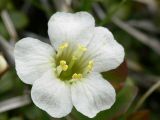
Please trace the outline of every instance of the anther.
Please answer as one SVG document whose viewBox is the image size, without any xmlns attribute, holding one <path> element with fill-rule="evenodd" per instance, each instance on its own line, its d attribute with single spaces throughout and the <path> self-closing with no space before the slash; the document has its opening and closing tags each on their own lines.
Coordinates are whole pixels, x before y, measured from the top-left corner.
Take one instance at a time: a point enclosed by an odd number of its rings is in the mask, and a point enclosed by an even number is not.
<svg viewBox="0 0 160 120">
<path fill-rule="evenodd" d="M 78 79 L 80 79 L 82 78 L 82 74 L 78 74 L 77 78 L 78 76 Z"/>
<path fill-rule="evenodd" d="M 67 71 L 68 67 L 68 65 L 67 65 L 65 60 L 61 60 L 60 63 L 60 64 L 57 68 L 57 74 L 59 77 L 62 72 L 63 71 Z"/>
<path fill-rule="evenodd" d="M 56 56 L 57 58 L 62 55 L 64 49 L 68 47 L 70 45 L 66 42 L 62 44 L 59 46 L 59 48 L 58 52 Z"/>
<path fill-rule="evenodd" d="M 93 60 L 90 60 L 87 67 L 89 70 L 90 72 L 93 68 L 93 64 L 94 64 Z"/>
<path fill-rule="evenodd" d="M 75 63 L 77 59 L 79 59 L 84 53 L 87 49 L 85 46 L 79 44 L 78 47 L 78 49 L 74 52 L 71 60 L 69 64 L 69 69 L 71 69 Z"/>
<path fill-rule="evenodd" d="M 66 61 L 65 60 L 61 60 L 60 63 L 61 66 L 66 65 Z"/>
<path fill-rule="evenodd" d="M 65 60 L 61 60 L 60 63 L 60 65 L 63 71 L 66 71 L 68 69 L 68 65 L 67 65 Z"/>
<path fill-rule="evenodd" d="M 67 71 L 68 67 L 68 65 L 65 65 L 61 66 L 63 71 Z"/>
<path fill-rule="evenodd" d="M 64 43 L 60 45 L 59 48 L 60 49 L 62 49 L 63 51 L 63 49 L 68 47 L 68 43 Z"/>
<path fill-rule="evenodd" d="M 73 73 L 75 74 L 72 75 L 72 79 L 81 79 L 82 78 L 82 74 Z"/>
<path fill-rule="evenodd" d="M 72 79 L 77 79 L 78 74 L 76 73 L 75 72 L 72 76 Z"/>
</svg>

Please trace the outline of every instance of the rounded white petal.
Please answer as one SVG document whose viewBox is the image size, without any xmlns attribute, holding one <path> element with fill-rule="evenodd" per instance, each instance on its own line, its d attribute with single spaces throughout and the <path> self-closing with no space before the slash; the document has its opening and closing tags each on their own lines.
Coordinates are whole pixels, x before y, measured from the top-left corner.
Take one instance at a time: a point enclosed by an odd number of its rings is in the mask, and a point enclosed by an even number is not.
<svg viewBox="0 0 160 120">
<path fill-rule="evenodd" d="M 16 43 L 14 51 L 15 60 L 16 70 L 18 75 L 22 81 L 28 84 L 33 84 L 34 81 L 40 78 L 43 74 L 44 73 L 51 67 L 51 63 L 50 63 L 52 58 L 55 53 L 53 48 L 48 44 L 42 42 L 36 39 L 30 38 L 29 37 L 21 40 Z"/>
<path fill-rule="evenodd" d="M 87 44 L 91 38 L 92 37 L 95 25 L 95 21 L 94 19 L 89 13 L 85 12 L 69 13 L 61 12 L 57 12 L 51 17 L 48 23 L 48 32 L 52 45 L 54 45 L 57 50 L 57 48 L 58 46 L 65 41 L 76 42 L 78 42 L 82 44 Z"/>
<path fill-rule="evenodd" d="M 90 56 L 92 56 L 93 59 L 95 63 L 94 70 L 94 71 L 98 72 L 102 72 L 107 71 L 113 69 L 114 69 L 120 65 L 123 62 L 124 58 L 124 49 L 114 38 L 112 34 L 107 28 L 101 27 L 96 27 L 95 29 L 94 36 L 88 47 L 89 51 L 91 51 Z"/>
<path fill-rule="evenodd" d="M 71 87 L 71 92 L 72 100 L 73 104 L 77 110 L 86 116 L 90 117 L 91 118 L 95 116 L 96 116 L 97 113 L 103 110 L 108 109 L 112 106 L 115 101 L 115 95 L 116 97 L 115 91 L 111 84 L 102 78 L 102 76 L 98 73 L 92 73 L 85 79 L 83 79 L 74 83 L 73 84 Z"/>
<path fill-rule="evenodd" d="M 31 92 L 31 95 L 32 99 L 36 106 L 37 106 L 48 113 L 49 114 L 53 117 L 58 118 L 63 117 L 70 113 L 72 109 L 73 106 L 71 101 L 70 86 L 61 81 L 57 79 L 53 73 L 53 71 L 49 71 L 38 80 L 34 82 Z"/>
</svg>

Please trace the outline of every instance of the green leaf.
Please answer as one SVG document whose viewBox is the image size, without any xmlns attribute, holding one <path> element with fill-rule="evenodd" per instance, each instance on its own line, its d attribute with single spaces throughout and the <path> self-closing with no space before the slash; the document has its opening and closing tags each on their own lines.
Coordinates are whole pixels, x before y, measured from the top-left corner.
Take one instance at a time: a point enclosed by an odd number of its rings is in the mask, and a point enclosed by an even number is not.
<svg viewBox="0 0 160 120">
<path fill-rule="evenodd" d="M 6 7 L 8 0 L 0 0 L 0 13 L 1 11 L 2 10 Z"/>
<path fill-rule="evenodd" d="M 9 120 L 25 120 L 21 117 L 13 117 Z"/>
<path fill-rule="evenodd" d="M 50 116 L 45 112 L 39 109 L 39 108 L 32 104 L 32 105 L 25 107 L 21 108 L 20 111 L 23 112 L 24 116 L 25 114 L 25 118 L 27 118 L 29 120 L 50 120 Z"/>
<path fill-rule="evenodd" d="M 17 11 L 11 11 L 10 14 L 12 20 L 14 24 L 17 29 L 22 29 L 27 26 L 28 22 L 28 18 L 27 17 L 23 12 Z"/>
<path fill-rule="evenodd" d="M 5 26 L 0 20 L 0 33 L 3 37 L 8 38 L 8 32 L 5 27 Z"/>
<path fill-rule="evenodd" d="M 8 120 L 8 115 L 5 113 L 1 113 L 0 116 L 0 120 Z"/>
<path fill-rule="evenodd" d="M 0 94 L 2 94 L 12 89 L 13 88 L 12 75 L 10 72 L 5 73 L 2 77 L 1 79 L 0 77 Z"/>
<path fill-rule="evenodd" d="M 21 94 L 23 93 L 24 85 L 20 80 L 17 75 L 15 69 L 11 69 L 7 71 L 0 79 L 0 99 L 3 99 L 3 97 L 1 96 L 5 95 L 10 96 L 8 95 L 17 94 Z M 9 94 L 5 94 L 7 91 L 8 93 Z M 13 92 L 8 92 L 10 91 L 11 91 Z"/>
</svg>

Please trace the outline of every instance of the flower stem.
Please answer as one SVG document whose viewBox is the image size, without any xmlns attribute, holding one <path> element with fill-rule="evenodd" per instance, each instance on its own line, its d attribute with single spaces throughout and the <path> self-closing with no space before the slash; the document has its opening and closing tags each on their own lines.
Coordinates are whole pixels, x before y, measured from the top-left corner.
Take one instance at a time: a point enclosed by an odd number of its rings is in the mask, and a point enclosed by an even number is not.
<svg viewBox="0 0 160 120">
<path fill-rule="evenodd" d="M 159 82 L 157 82 L 152 86 L 151 87 L 140 99 L 135 108 L 134 111 L 138 110 L 144 102 L 156 89 L 160 87 L 160 80 L 157 81 Z"/>
</svg>

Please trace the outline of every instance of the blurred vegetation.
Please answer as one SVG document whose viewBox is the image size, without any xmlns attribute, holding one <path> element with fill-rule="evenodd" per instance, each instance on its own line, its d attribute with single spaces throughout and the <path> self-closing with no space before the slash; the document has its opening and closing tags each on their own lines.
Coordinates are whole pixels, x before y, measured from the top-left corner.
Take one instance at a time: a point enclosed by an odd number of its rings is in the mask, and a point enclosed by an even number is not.
<svg viewBox="0 0 160 120">
<path fill-rule="evenodd" d="M 71 12 L 84 11 L 88 11 L 95 17 L 96 25 L 102 25 L 112 31 L 116 40 L 124 46 L 126 54 L 126 60 L 120 67 L 115 70 L 102 73 L 104 78 L 110 81 L 115 88 L 117 93 L 117 98 L 115 103 L 111 109 L 99 113 L 93 120 L 160 120 L 160 88 L 156 89 L 144 102 L 141 107 L 135 110 L 135 107 L 145 93 L 149 89 L 160 80 L 160 8 L 160 0 L 0 0 L 0 39 L 6 42 L 10 47 L 12 49 L 14 45 L 15 41 L 27 36 L 34 37 L 47 42 L 48 38 L 47 31 L 47 22 L 51 15 L 58 11 L 67 11 Z M 46 113 L 38 108 L 29 100 L 25 102 L 18 98 L 30 94 L 29 91 L 31 87 L 22 83 L 16 74 L 14 67 L 14 64 L 11 64 L 7 53 L 9 49 L 4 49 L 0 41 L 0 120 L 58 120 L 53 118 L 52 118 Z M 69 117 L 62 118 L 59 120 L 86 120 L 90 119 L 77 112 L 75 108 Z M 12 108 L 12 105 L 18 102 L 18 105 Z M 8 62 L 8 66 L 4 61 L 4 60 Z M 9 22 L 5 21 L 9 19 Z"/>
</svg>

